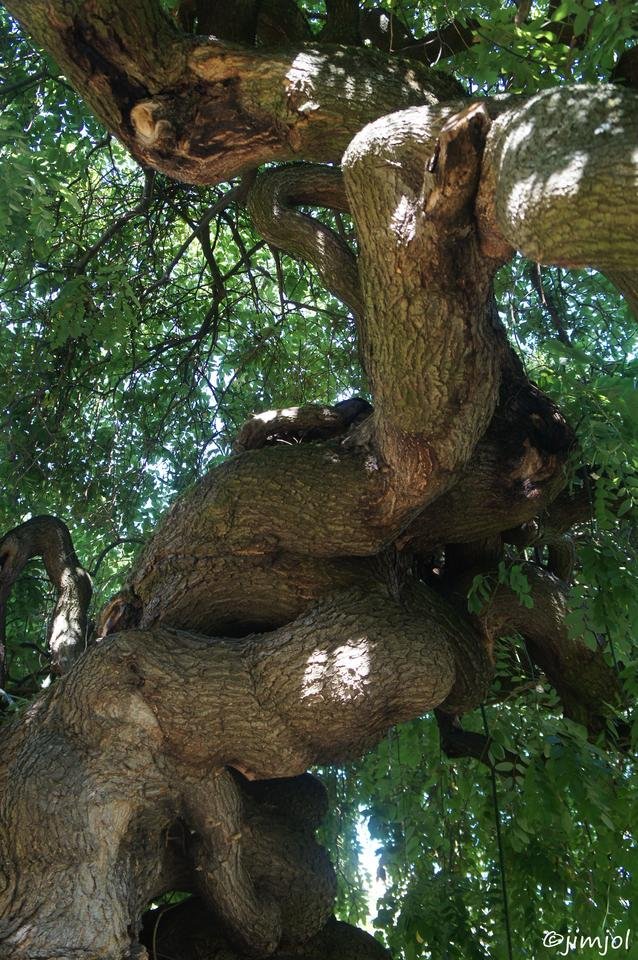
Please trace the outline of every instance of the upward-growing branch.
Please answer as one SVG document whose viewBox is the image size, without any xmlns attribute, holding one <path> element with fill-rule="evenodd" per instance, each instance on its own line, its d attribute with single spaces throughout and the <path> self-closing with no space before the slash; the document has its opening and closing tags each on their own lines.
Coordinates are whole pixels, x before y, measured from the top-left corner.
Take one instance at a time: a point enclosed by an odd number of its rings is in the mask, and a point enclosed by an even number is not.
<svg viewBox="0 0 638 960">
<path fill-rule="evenodd" d="M 485 107 L 477 105 L 458 113 L 453 106 L 400 111 L 365 128 L 352 142 L 342 159 L 346 188 L 358 230 L 361 280 L 365 311 L 360 337 L 374 397 L 377 445 L 384 463 L 402 480 L 416 504 L 422 507 L 444 491 L 470 456 L 492 415 L 498 395 L 502 345 L 491 310 L 491 278 L 498 263 L 481 253 L 473 206 L 480 175 L 482 151 L 490 121 Z"/>
</svg>

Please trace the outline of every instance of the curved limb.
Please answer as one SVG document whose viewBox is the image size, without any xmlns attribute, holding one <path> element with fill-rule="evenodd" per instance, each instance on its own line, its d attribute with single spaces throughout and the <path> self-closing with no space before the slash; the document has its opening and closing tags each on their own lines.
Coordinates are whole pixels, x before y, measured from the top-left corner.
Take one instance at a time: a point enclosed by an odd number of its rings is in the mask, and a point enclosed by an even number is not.
<svg viewBox="0 0 638 960">
<path fill-rule="evenodd" d="M 223 772 L 215 779 L 213 788 L 208 784 L 186 791 L 186 819 L 196 832 L 189 845 L 189 860 L 194 866 L 197 889 L 231 933 L 233 942 L 250 952 L 270 953 L 281 945 L 296 946 L 318 932 L 331 914 L 336 892 L 336 878 L 326 851 L 314 840 L 314 832 L 328 809 L 324 786 L 310 774 L 274 781 L 248 781 L 233 770 Z"/>
<path fill-rule="evenodd" d="M 344 177 L 351 210 L 357 225 L 365 309 L 360 336 L 375 405 L 375 444 L 401 492 L 408 487 L 415 506 L 422 508 L 442 494 L 468 460 L 493 413 L 498 396 L 503 341 L 493 322 L 491 280 L 497 264 L 480 253 L 474 217 L 474 201 L 479 179 L 483 143 L 490 122 L 486 111 L 478 106 L 460 113 L 452 105 L 401 111 L 367 126 L 352 141 L 343 158 Z"/>
<path fill-rule="evenodd" d="M 48 632 L 48 644 L 52 654 L 52 669 L 58 673 L 65 673 L 86 647 L 87 635 L 87 615 L 92 593 L 91 579 L 77 558 L 68 528 L 61 520 L 52 516 L 37 516 L 11 530 L 0 541 L 0 622 L 4 633 L 5 606 L 13 586 L 28 561 L 34 557 L 42 557 L 48 575 L 57 592 L 57 599 Z M 0 688 L 5 684 L 0 675 Z"/>
<path fill-rule="evenodd" d="M 208 779 L 184 778 L 184 818 L 195 835 L 195 841 L 191 845 L 190 855 L 194 868 L 198 892 L 219 916 L 237 944 L 255 956 L 270 956 L 281 942 L 282 922 L 280 904 L 265 891 L 258 889 L 254 879 L 253 865 L 247 855 L 244 834 L 248 832 L 242 795 L 230 773 L 220 769 L 212 784 Z"/>
<path fill-rule="evenodd" d="M 570 635 L 565 619 L 567 611 L 567 585 L 551 573 L 534 564 L 529 563 L 522 566 L 531 588 L 532 609 L 522 606 L 515 594 L 507 587 L 499 585 L 481 616 L 483 626 L 491 640 L 515 631 L 522 636 L 532 659 L 544 672 L 560 697 L 566 716 L 585 725 L 593 737 L 606 730 L 608 722 L 616 716 L 624 701 L 624 693 L 617 673 L 606 661 L 599 649 L 592 649 L 581 640 Z"/>
<path fill-rule="evenodd" d="M 565 464 L 573 445 L 573 434 L 554 404 L 523 377 L 510 372 L 503 379 L 498 407 L 489 426 L 455 485 L 409 523 L 411 515 L 365 436 L 373 422 L 371 415 L 340 442 L 267 446 L 246 452 L 213 470 L 174 505 L 135 564 L 124 597 L 124 617 L 111 608 L 113 623 L 107 632 L 139 623 L 146 627 L 158 622 L 213 633 L 228 631 L 238 635 L 283 624 L 328 592 L 357 584 L 364 586 L 380 579 L 372 558 L 394 541 L 407 554 L 426 554 L 448 543 L 463 543 L 494 535 L 540 515 L 566 482 Z M 250 421 L 248 444 L 256 447 L 264 442 L 264 433 L 281 426 L 277 415 L 273 421 Z M 302 407 L 302 411 L 323 418 L 325 407 Z M 328 414 L 328 423 L 334 423 L 333 417 L 337 404 Z"/>
<path fill-rule="evenodd" d="M 349 307 L 355 316 L 362 314 L 363 310 L 357 264 L 354 255 L 347 245 L 335 232 L 315 218 L 299 212 L 295 207 L 306 203 L 345 212 L 349 209 L 340 168 L 309 164 L 293 164 L 266 171 L 258 176 L 247 198 L 247 208 L 259 233 L 269 242 L 291 254 L 313 264 L 325 286 Z"/>
<path fill-rule="evenodd" d="M 483 144 L 490 122 L 486 109 L 476 106 L 458 114 L 450 107 L 405 111 L 368 126 L 354 138 L 343 158 L 345 184 L 351 209 L 357 223 L 365 287 L 362 300 L 354 257 L 332 230 L 291 208 L 305 200 L 342 209 L 347 207 L 339 172 L 331 168 L 294 166 L 262 174 L 252 189 L 249 204 L 260 231 L 283 248 L 316 264 L 326 284 L 351 305 L 358 318 L 363 357 L 375 399 L 372 440 L 389 483 L 388 497 L 414 512 L 440 495 L 467 461 L 493 411 L 497 397 L 503 343 L 493 324 L 490 281 L 497 264 L 480 253 L 473 211 Z"/>
</svg>

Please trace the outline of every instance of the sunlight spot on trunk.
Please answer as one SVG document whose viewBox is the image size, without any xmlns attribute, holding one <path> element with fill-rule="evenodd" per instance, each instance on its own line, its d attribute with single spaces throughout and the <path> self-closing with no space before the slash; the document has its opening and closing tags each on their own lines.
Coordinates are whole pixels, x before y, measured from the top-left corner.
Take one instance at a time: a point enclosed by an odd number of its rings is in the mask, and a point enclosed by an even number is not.
<svg viewBox="0 0 638 960">
<path fill-rule="evenodd" d="M 331 653 L 325 650 L 315 650 L 308 660 L 302 683 L 302 697 L 306 699 L 315 697 L 322 698 L 326 697 L 339 702 L 347 702 L 354 696 L 359 696 L 364 692 L 365 682 L 370 673 L 370 657 L 367 637 L 362 637 L 335 648 Z"/>
<path fill-rule="evenodd" d="M 400 199 L 392 215 L 390 223 L 391 228 L 401 243 L 407 244 L 413 240 L 416 234 L 414 205 L 410 202 L 409 198 L 404 195 Z"/>
</svg>

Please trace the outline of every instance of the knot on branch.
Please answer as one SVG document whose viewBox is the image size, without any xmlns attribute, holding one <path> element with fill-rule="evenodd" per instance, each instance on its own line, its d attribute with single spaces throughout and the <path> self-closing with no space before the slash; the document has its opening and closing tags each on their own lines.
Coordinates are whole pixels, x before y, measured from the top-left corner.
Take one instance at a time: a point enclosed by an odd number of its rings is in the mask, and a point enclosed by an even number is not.
<svg viewBox="0 0 638 960">
<path fill-rule="evenodd" d="M 156 148 L 173 144 L 175 137 L 175 133 L 173 125 L 165 115 L 166 106 L 160 101 L 152 100 L 145 100 L 136 104 L 130 111 L 130 119 L 140 146 L 147 148 Z"/>
</svg>

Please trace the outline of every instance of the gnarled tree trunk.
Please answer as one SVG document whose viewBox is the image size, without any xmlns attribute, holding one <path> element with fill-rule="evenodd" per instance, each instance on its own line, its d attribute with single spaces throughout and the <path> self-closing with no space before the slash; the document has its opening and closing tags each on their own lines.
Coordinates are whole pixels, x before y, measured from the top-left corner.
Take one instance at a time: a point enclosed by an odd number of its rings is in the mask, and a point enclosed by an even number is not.
<svg viewBox="0 0 638 960">
<path fill-rule="evenodd" d="M 313 839 L 326 799 L 307 767 L 354 757 L 383 737 L 388 727 L 435 708 L 455 718 L 481 703 L 490 680 L 493 642 L 515 627 L 564 700 L 565 711 L 598 733 L 621 691 L 605 660 L 565 634 L 562 584 L 551 572 L 529 569 L 535 608 L 526 611 L 503 590 L 482 617 L 469 617 L 462 596 L 474 573 L 488 571 L 507 543 L 524 542 L 530 522 L 547 515 L 564 486 L 573 435 L 555 406 L 526 378 L 505 337 L 492 301 L 493 273 L 516 248 L 543 262 L 596 266 L 625 278 L 636 267 L 638 95 L 610 88 L 553 90 L 528 100 L 464 101 L 455 85 L 426 68 L 365 49 L 304 46 L 295 36 L 274 50 L 183 34 L 154 1 L 13 0 L 8 5 L 58 61 L 94 111 L 141 162 L 193 183 L 213 183 L 269 161 L 309 160 L 259 175 L 247 203 L 264 238 L 314 262 L 325 283 L 353 309 L 374 403 L 352 422 L 336 407 L 277 412 L 246 428 L 237 453 L 177 500 L 138 559 L 122 591 L 104 608 L 85 652 L 87 590 L 77 559 L 40 517 L 0 541 L 3 599 L 18 573 L 17 555 L 43 554 L 60 592 L 59 611 L 73 611 L 55 659 L 64 675 L 4 732 L 0 779 L 0 959 L 143 957 L 141 941 L 182 958 L 237 957 L 375 958 L 384 952 L 373 940 L 333 920 L 334 878 L 327 857 Z M 357 227 L 358 258 L 330 230 L 296 208 L 302 203 L 350 211 Z M 159 923 L 141 917 L 151 900 L 176 887 L 199 897 Z M 334 3 L 325 37 L 355 42 L 361 30 L 348 4 Z M 262 22 L 246 2 L 233 27 L 253 42 Z M 293 446 L 272 443 L 292 430 L 303 440 Z"/>
</svg>

